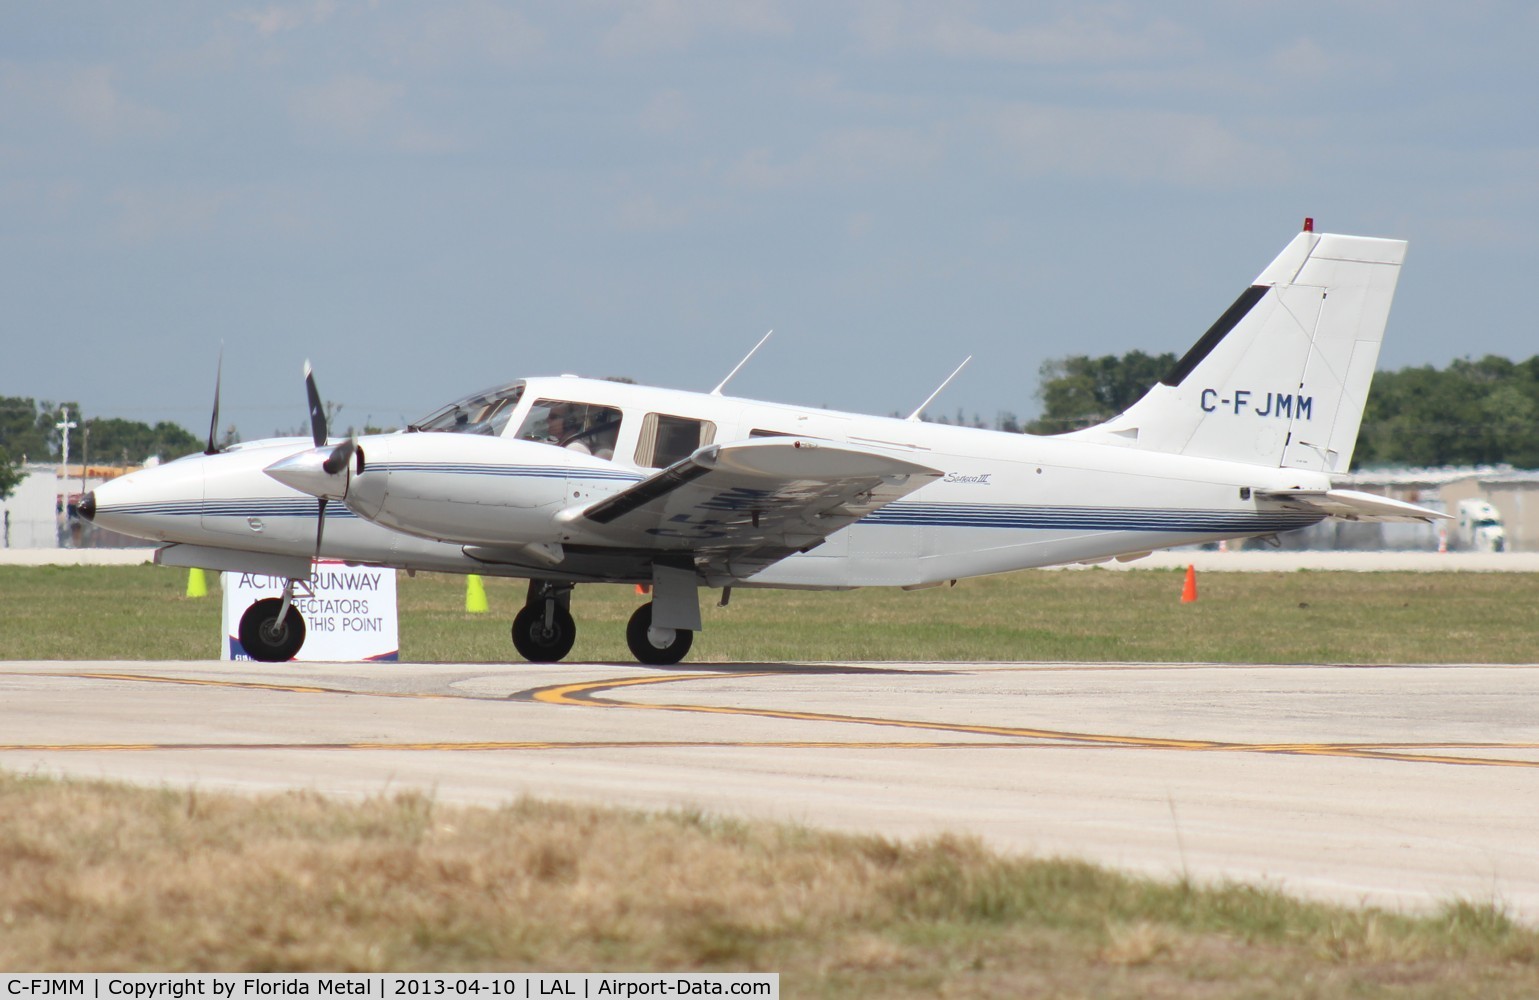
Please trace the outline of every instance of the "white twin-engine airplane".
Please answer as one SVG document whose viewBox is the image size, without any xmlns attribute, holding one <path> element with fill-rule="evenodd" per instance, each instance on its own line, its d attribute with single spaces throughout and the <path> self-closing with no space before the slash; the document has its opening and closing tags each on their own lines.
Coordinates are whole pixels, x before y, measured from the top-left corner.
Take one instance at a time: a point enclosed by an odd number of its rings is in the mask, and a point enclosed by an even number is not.
<svg viewBox="0 0 1539 1000">
<path fill-rule="evenodd" d="M 1160 548 L 1273 534 L 1331 518 L 1428 521 L 1443 514 L 1331 484 L 1348 467 L 1406 246 L 1403 241 L 1314 233 L 1308 223 L 1158 384 L 1123 414 L 1085 430 L 1041 437 L 774 404 L 701 393 L 561 376 L 525 379 L 457 401 L 399 432 L 331 442 L 316 386 L 306 365 L 313 438 L 263 441 L 217 449 L 211 428 L 208 452 L 123 476 L 82 499 L 81 514 L 106 528 L 167 543 L 155 555 L 161 565 L 257 572 L 288 578 L 283 597 L 257 602 L 243 616 L 239 640 L 257 660 L 289 660 L 304 642 L 304 621 L 291 605 L 294 583 L 311 577 L 314 557 L 386 567 L 527 578 L 528 598 L 511 625 L 514 646 L 529 661 L 558 662 L 575 642 L 569 595 L 581 583 L 651 584 L 652 599 L 632 615 L 626 637 L 637 660 L 657 665 L 680 661 L 701 627 L 698 588 L 767 587 L 828 589 L 885 586 L 919 589 L 962 578 L 1058 564 L 1134 559 Z"/>
</svg>

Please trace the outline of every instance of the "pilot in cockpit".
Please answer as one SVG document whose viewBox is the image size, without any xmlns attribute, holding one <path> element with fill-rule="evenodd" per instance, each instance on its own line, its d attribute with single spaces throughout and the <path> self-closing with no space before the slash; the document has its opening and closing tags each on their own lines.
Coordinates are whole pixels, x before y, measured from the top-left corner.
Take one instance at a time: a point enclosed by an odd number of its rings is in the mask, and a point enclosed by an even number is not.
<svg viewBox="0 0 1539 1000">
<path fill-rule="evenodd" d="M 603 459 L 612 459 L 619 429 L 620 413 L 617 409 L 556 400 L 536 403 L 536 411 L 531 413 L 521 437 L 553 444 L 583 454 L 590 454 Z M 543 429 L 538 426 L 538 410 L 543 407 L 545 411 Z"/>
<path fill-rule="evenodd" d="M 554 403 L 548 410 L 546 422 L 546 441 L 583 454 L 592 454 L 591 449 L 581 435 L 583 429 L 568 405 L 563 403 Z"/>
</svg>

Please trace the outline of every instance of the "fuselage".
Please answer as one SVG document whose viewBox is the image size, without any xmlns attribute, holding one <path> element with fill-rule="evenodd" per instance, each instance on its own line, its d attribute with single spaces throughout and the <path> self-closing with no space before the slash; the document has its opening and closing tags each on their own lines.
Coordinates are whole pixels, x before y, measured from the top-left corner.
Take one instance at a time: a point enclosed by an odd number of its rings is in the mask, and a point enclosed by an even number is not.
<svg viewBox="0 0 1539 1000">
<path fill-rule="evenodd" d="M 808 548 L 744 578 L 707 578 L 710 585 L 839 588 L 886 585 L 916 587 L 953 579 L 1063 563 L 1100 561 L 1185 544 L 1276 533 L 1316 522 L 1321 517 L 1256 498 L 1259 491 L 1330 486 L 1324 474 L 1189 457 L 1125 447 L 790 406 L 731 397 L 563 376 L 527 379 L 465 398 L 406 431 L 361 437 L 343 501 L 328 506 L 322 553 L 326 558 L 404 568 L 582 581 L 649 580 L 647 553 L 616 551 L 596 529 L 569 516 L 652 476 L 704 446 L 772 435 L 834 442 L 898 455 L 942 472 L 933 482 Z M 303 438 L 249 444 L 217 455 L 193 456 L 123 477 L 94 491 L 93 517 L 107 528 L 156 540 L 222 550 L 308 557 L 315 546 L 317 497 L 282 484 L 263 470 L 312 446 Z M 712 535 L 711 517 L 696 516 L 659 535 L 658 548 L 687 551 Z"/>
</svg>

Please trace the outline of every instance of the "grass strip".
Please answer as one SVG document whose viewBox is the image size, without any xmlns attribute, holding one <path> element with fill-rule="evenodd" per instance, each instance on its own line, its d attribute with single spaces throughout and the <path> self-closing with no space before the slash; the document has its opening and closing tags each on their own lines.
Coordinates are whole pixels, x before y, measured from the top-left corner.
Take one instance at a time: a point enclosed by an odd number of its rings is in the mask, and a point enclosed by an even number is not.
<svg viewBox="0 0 1539 1000">
<path fill-rule="evenodd" d="M 1539 638 L 1530 609 L 1539 604 L 1539 575 L 1448 573 L 1206 573 L 1201 576 L 1198 603 L 1180 604 L 1181 571 L 1031 571 L 961 582 L 956 587 L 909 593 L 884 588 L 832 593 L 737 589 L 727 609 L 703 597 L 704 625 L 689 659 L 697 662 L 831 660 L 1118 661 L 1284 663 L 1530 663 L 1539 661 Z M 0 659 L 206 659 L 219 656 L 220 602 L 217 584 L 206 598 L 185 598 L 186 572 L 141 565 L 137 567 L 0 567 Z M 516 662 L 508 625 L 525 598 L 523 581 L 486 579 L 490 614 L 465 613 L 465 578 L 431 573 L 398 579 L 401 658 L 418 662 Z M 579 634 L 570 661 L 632 661 L 623 639 L 625 621 L 642 599 L 626 586 L 579 586 L 572 601 Z"/>
</svg>

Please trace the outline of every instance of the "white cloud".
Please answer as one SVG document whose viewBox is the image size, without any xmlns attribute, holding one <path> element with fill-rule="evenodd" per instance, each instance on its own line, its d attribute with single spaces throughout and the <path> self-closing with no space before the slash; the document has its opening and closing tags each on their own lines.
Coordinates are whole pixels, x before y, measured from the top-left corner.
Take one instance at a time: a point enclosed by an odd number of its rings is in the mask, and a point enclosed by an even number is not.
<svg viewBox="0 0 1539 1000">
<path fill-rule="evenodd" d="M 684 226 L 691 221 L 691 214 L 686 207 L 676 204 L 667 204 L 651 193 L 626 198 L 619 207 L 618 222 L 621 229 L 637 231 L 654 231 L 674 229 Z"/>
<path fill-rule="evenodd" d="M 778 161 L 767 148 L 748 151 L 727 171 L 727 180 L 732 186 L 754 190 L 765 190 L 814 184 L 858 182 L 878 177 L 919 173 L 929 170 L 943 157 L 941 142 L 935 135 L 917 130 L 894 128 L 850 128 L 829 133 L 803 154 Z"/>
<path fill-rule="evenodd" d="M 653 94 L 635 120 L 638 127 L 645 132 L 657 135 L 677 133 L 685 129 L 692 123 L 694 116 L 690 106 L 682 91 L 669 89 Z"/>
<path fill-rule="evenodd" d="M 292 115 L 303 131 L 313 139 L 324 141 L 342 140 L 405 152 L 441 152 L 460 148 L 461 144 L 455 137 L 441 129 L 425 125 L 404 107 L 405 85 L 359 74 L 345 74 L 318 85 L 296 89 L 289 102 Z"/>
<path fill-rule="evenodd" d="M 407 17 L 388 21 L 381 33 L 385 51 L 399 61 L 416 68 L 437 70 L 462 66 L 468 61 L 484 62 L 496 66 L 509 67 L 523 64 L 543 50 L 547 36 L 520 11 L 488 0 L 471 0 L 450 5 L 432 4 L 406 8 Z"/>
<path fill-rule="evenodd" d="M 1016 104 L 979 116 L 984 128 L 997 138 L 1013 165 L 1028 176 L 1102 177 L 1126 181 L 1192 186 L 1230 187 L 1287 179 L 1294 168 L 1283 149 L 1252 140 L 1211 115 L 1160 111 L 1085 109 Z"/>
<path fill-rule="evenodd" d="M 703 36 L 710 34 L 783 36 L 789 34 L 792 23 L 774 0 L 626 0 L 616 5 L 620 16 L 601 39 L 601 49 L 612 54 L 623 54 L 686 50 Z"/>
<path fill-rule="evenodd" d="M 396 109 L 400 98 L 405 92 L 405 86 L 361 75 L 351 74 L 336 77 L 320 85 L 298 89 L 291 101 L 291 108 L 299 120 L 318 132 L 336 133 L 360 139 L 374 132 Z"/>
<path fill-rule="evenodd" d="M 110 224 L 112 238 L 121 243 L 137 246 L 147 245 L 168 238 L 179 238 L 207 234 L 215 229 L 220 215 L 231 200 L 231 192 L 210 190 L 165 189 L 139 187 L 119 189 L 107 198 L 115 213 Z"/>
<path fill-rule="evenodd" d="M 1141 9 L 1118 4 L 1077 5 L 1052 17 L 1003 29 L 988 25 L 972 5 L 905 4 L 884 1 L 865 4 L 851 26 L 858 40 L 870 51 L 881 53 L 925 51 L 956 59 L 981 59 L 1051 65 L 1115 63 L 1134 59 L 1165 58 L 1201 50 L 1200 40 L 1188 30 L 1165 18 L 1142 20 L 1134 13 Z M 1006 5 L 1011 14 L 1022 8 Z"/>
<path fill-rule="evenodd" d="M 57 221 L 67 219 L 81 204 L 84 191 L 80 182 L 72 178 L 8 178 L 0 181 L 0 205 L 10 216 L 10 221 L 14 223 L 24 214 L 37 218 Z M 11 151 L 0 145 L 0 159 L 5 159 Z"/>
<path fill-rule="evenodd" d="M 876 227 L 877 221 L 876 216 L 869 212 L 860 212 L 846 216 L 844 229 L 846 236 L 852 240 L 858 241 L 863 240 L 870 236 Z"/>
<path fill-rule="evenodd" d="M 386 8 L 376 3 L 339 4 L 336 0 L 315 0 L 309 3 L 275 4 L 230 15 L 233 20 L 250 26 L 263 38 L 274 42 L 274 51 L 302 58 L 301 53 L 285 50 L 279 43 L 302 30 L 326 28 L 336 39 L 335 57 L 340 60 L 362 55 L 366 58 L 402 66 L 434 70 L 460 67 L 471 61 L 504 66 L 520 65 L 543 48 L 546 36 L 521 11 L 491 0 L 461 0 L 445 4 L 406 4 Z"/>
<path fill-rule="evenodd" d="M 116 86 L 112 69 L 104 66 L 71 66 L 55 64 L 22 65 L 0 62 L 0 121 L 25 122 L 46 127 L 65 122 L 99 141 L 162 137 L 173 130 L 173 118 L 163 111 L 125 96 Z"/>
<path fill-rule="evenodd" d="M 246 9 L 234 12 L 231 16 L 236 21 L 250 25 L 266 38 L 290 32 L 309 25 L 323 23 L 333 15 L 338 6 L 333 0 L 313 0 L 313 2 L 301 4 L 272 4 L 259 9 Z"/>
</svg>

